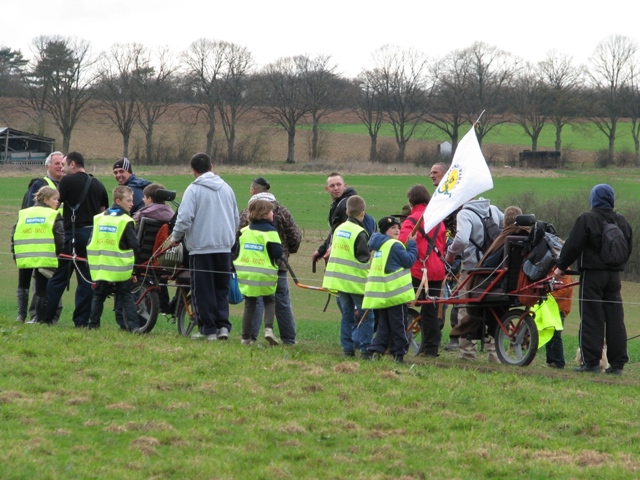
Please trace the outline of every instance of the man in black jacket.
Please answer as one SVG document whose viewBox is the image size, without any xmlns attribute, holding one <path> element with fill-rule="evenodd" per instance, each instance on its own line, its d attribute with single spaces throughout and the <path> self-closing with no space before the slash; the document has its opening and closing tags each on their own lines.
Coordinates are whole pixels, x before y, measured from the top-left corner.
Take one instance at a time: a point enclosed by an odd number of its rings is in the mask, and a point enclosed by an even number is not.
<svg viewBox="0 0 640 480">
<path fill-rule="evenodd" d="M 579 306 L 581 317 L 579 336 L 582 359 L 582 365 L 574 370 L 580 372 L 600 373 L 599 364 L 606 337 L 608 359 L 610 366 L 605 373 L 620 375 L 629 359 L 627 352 L 627 338 L 621 294 L 620 272 L 624 270 L 626 262 L 612 266 L 601 253 L 603 242 L 603 232 L 605 223 L 616 222 L 628 243 L 628 252 L 627 261 L 632 249 L 632 228 L 624 217 L 614 211 L 614 192 L 611 186 L 604 184 L 598 184 L 592 190 L 590 196 L 591 211 L 585 212 L 578 217 L 563 247 L 554 274 L 561 275 L 575 260 L 581 277 L 580 287 Z"/>
<path fill-rule="evenodd" d="M 331 240 L 334 230 L 340 225 L 346 221 L 348 217 L 346 209 L 347 198 L 358 194 L 352 187 L 348 187 L 342 176 L 336 172 L 331 172 L 327 179 L 325 189 L 331 196 L 333 200 L 330 209 L 328 218 L 330 229 L 329 235 L 313 254 L 312 257 L 314 263 L 322 258 L 328 260 L 330 254 Z M 364 227 L 369 235 L 377 231 L 377 226 L 374 218 L 367 214 L 363 222 Z"/>
</svg>

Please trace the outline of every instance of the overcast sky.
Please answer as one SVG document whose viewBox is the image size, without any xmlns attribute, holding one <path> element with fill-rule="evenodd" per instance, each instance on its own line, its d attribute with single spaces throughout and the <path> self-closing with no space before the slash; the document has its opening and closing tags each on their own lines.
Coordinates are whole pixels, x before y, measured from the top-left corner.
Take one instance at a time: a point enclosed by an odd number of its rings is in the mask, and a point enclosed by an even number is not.
<svg viewBox="0 0 640 480">
<path fill-rule="evenodd" d="M 577 64 L 586 62 L 597 44 L 608 35 L 621 34 L 639 40 L 638 17 L 633 3 L 611 0 L 596 7 L 583 2 L 556 0 L 539 0 L 535 2 L 518 2 L 502 0 L 416 1 L 306 0 L 231 0 L 227 1 L 99 0 L 31 0 L 23 2 L 7 2 L 2 8 L 2 26 L 0 30 L 0 45 L 22 50 L 25 57 L 30 58 L 33 38 L 39 35 L 61 34 L 89 40 L 95 53 L 108 49 L 114 43 L 137 42 L 149 47 L 168 46 L 177 52 L 186 49 L 191 42 L 199 38 L 230 41 L 246 47 L 253 53 L 256 64 L 262 66 L 279 58 L 303 54 L 330 54 L 340 73 L 352 77 L 371 65 L 371 53 L 386 44 L 418 49 L 431 57 L 441 57 L 454 50 L 467 47 L 476 41 L 483 41 L 533 62 L 542 60 L 551 48 L 572 56 Z"/>
</svg>

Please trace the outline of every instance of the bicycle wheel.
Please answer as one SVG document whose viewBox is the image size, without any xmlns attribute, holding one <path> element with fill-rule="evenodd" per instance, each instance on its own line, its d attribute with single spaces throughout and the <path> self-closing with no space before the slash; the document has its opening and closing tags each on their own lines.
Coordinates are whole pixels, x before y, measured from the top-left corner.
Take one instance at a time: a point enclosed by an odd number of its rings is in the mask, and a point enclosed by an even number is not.
<svg viewBox="0 0 640 480">
<path fill-rule="evenodd" d="M 525 311 L 521 309 L 515 309 L 505 313 L 501 319 L 503 327 L 498 324 L 494 337 L 496 341 L 496 354 L 502 363 L 517 366 L 527 366 L 532 362 L 536 355 L 538 347 L 538 332 L 536 324 L 532 316 L 528 314 L 525 315 Z"/>
<path fill-rule="evenodd" d="M 138 333 L 149 333 L 154 327 L 156 323 L 159 311 L 159 298 L 157 289 L 148 284 L 142 283 L 138 288 L 134 288 L 133 293 L 136 299 L 136 307 L 138 312 L 139 326 Z"/>
<path fill-rule="evenodd" d="M 184 295 L 182 291 L 179 291 L 178 303 L 176 311 L 176 315 L 179 335 L 189 336 L 194 333 L 198 333 L 197 323 L 191 307 L 191 299 L 190 295 Z M 185 305 L 185 297 L 187 303 Z"/>
<path fill-rule="evenodd" d="M 409 340 L 409 349 L 414 355 L 418 355 L 421 343 L 421 331 L 420 327 L 419 322 L 420 313 L 416 310 L 412 308 L 408 308 L 408 320 L 409 324 L 407 327 L 407 336 Z"/>
</svg>

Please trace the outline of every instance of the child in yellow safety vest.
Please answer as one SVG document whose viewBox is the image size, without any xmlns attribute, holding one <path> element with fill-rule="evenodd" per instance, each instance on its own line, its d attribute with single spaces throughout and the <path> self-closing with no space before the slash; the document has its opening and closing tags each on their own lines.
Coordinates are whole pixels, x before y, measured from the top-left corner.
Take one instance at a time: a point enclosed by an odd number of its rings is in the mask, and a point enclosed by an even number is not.
<svg viewBox="0 0 640 480">
<path fill-rule="evenodd" d="M 272 223 L 274 217 L 273 204 L 269 201 L 260 199 L 252 202 L 248 208 L 248 219 L 250 224 L 240 230 L 238 257 L 233 261 L 237 273 L 239 288 L 245 299 L 245 305 L 242 323 L 242 345 L 250 345 L 254 342 L 251 338 L 252 320 L 255 314 L 258 298 L 263 298 L 264 308 L 265 338 L 271 345 L 277 345 L 278 341 L 273 331 L 273 324 L 275 316 L 275 295 L 278 277 L 278 268 L 276 262 L 284 253 L 277 229 Z"/>
<path fill-rule="evenodd" d="M 372 310 L 363 310 L 362 304 L 369 268 L 370 250 L 368 245 L 369 237 L 363 223 L 365 215 L 366 204 L 363 198 L 357 195 L 348 197 L 346 207 L 348 216 L 347 221 L 336 227 L 333 233 L 330 255 L 326 268 L 322 286 L 330 290 L 337 290 L 339 294 L 341 317 L 340 337 L 343 354 L 351 357 L 355 356 L 355 350 L 359 349 L 363 358 L 371 358 L 368 349 L 373 337 L 374 325 L 374 316 Z"/>
<path fill-rule="evenodd" d="M 43 186 L 34 195 L 35 205 L 24 209 L 19 212 L 18 222 L 14 226 L 12 234 L 12 252 L 14 256 L 14 260 L 19 269 L 19 282 L 17 294 L 18 302 L 18 321 L 24 322 L 26 318 L 29 287 L 32 274 L 35 279 L 36 316 L 40 323 L 44 323 L 46 309 L 48 277 L 42 274 L 41 269 L 51 270 L 58 268 L 58 260 L 57 255 L 62 251 L 64 242 L 64 228 L 62 216 L 57 210 L 59 205 L 59 194 L 56 189 L 48 186 Z"/>
<path fill-rule="evenodd" d="M 373 234 L 369 242 L 369 246 L 374 252 L 366 286 L 363 307 L 377 310 L 378 318 L 378 323 L 376 335 L 369 347 L 369 351 L 375 355 L 384 354 L 389 347 L 397 363 L 404 363 L 404 356 L 408 351 L 409 340 L 406 333 L 407 317 L 407 303 L 414 299 L 414 290 L 412 284 L 410 269 L 417 257 L 416 232 L 410 235 L 405 247 L 398 239 L 400 231 L 400 223 L 395 217 L 383 217 L 378 224 L 380 233 Z"/>
<path fill-rule="evenodd" d="M 87 248 L 87 258 L 92 278 L 95 284 L 88 329 L 94 329 L 99 328 L 105 300 L 113 291 L 115 295 L 115 301 L 116 320 L 121 329 L 137 334 L 140 324 L 132 290 L 133 285 L 131 278 L 135 261 L 135 255 L 139 248 L 139 242 L 135 232 L 134 221 L 128 214 L 133 206 L 133 192 L 130 187 L 120 186 L 114 189 L 113 194 L 114 204 L 104 212 L 95 216 L 94 221 L 92 236 Z"/>
</svg>

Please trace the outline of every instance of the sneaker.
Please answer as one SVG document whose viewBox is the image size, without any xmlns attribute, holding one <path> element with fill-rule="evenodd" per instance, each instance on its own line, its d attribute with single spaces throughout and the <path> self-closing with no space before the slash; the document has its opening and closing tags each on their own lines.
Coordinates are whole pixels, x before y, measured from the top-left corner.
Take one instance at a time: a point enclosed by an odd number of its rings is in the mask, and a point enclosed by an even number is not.
<svg viewBox="0 0 640 480">
<path fill-rule="evenodd" d="M 367 351 L 361 353 L 361 359 L 364 360 L 372 360 L 373 358 L 373 352 Z"/>
<path fill-rule="evenodd" d="M 593 366 L 589 366 L 585 364 L 582 364 L 581 366 L 574 368 L 574 372 L 587 373 L 600 373 L 600 369 L 599 365 Z"/>
<path fill-rule="evenodd" d="M 217 339 L 220 340 L 228 340 L 229 334 L 229 332 L 227 328 L 225 327 L 223 327 L 218 330 Z"/>
<path fill-rule="evenodd" d="M 278 345 L 279 343 L 277 339 L 274 334 L 273 329 L 269 328 L 265 328 L 265 339 L 272 345 Z"/>
<path fill-rule="evenodd" d="M 250 339 L 241 339 L 241 345 L 253 345 L 254 341 Z"/>
<path fill-rule="evenodd" d="M 399 364 L 405 363 L 404 360 L 404 356 L 402 355 L 394 355 L 394 361 L 397 363 L 401 363 Z"/>
<path fill-rule="evenodd" d="M 191 335 L 191 339 L 194 340 L 204 340 L 213 341 L 217 339 L 217 335 L 215 334 L 204 335 L 204 334 L 198 332 L 198 333 Z"/>
<path fill-rule="evenodd" d="M 25 316 L 23 315 L 18 315 L 16 319 L 17 323 L 18 322 L 24 323 L 25 321 Z"/>
<path fill-rule="evenodd" d="M 25 322 L 27 324 L 35 324 L 39 323 L 37 317 L 33 317 L 32 319 Z"/>
<path fill-rule="evenodd" d="M 605 371 L 606 374 L 621 375 L 623 374 L 623 369 L 609 366 Z"/>
<path fill-rule="evenodd" d="M 355 352 L 353 351 L 344 351 L 343 354 L 343 356 L 350 357 L 355 357 Z"/>
</svg>

